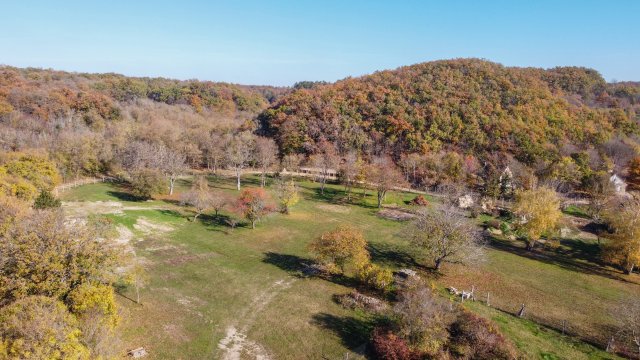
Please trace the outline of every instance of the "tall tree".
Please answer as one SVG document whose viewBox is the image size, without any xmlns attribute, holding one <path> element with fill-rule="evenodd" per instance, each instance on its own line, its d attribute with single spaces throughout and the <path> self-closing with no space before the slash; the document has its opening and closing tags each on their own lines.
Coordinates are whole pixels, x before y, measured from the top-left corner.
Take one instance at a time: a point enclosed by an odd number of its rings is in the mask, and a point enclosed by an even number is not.
<svg viewBox="0 0 640 360">
<path fill-rule="evenodd" d="M 555 190 L 545 187 L 541 187 L 536 189 L 520 191 L 516 196 L 516 201 L 513 208 L 514 213 L 520 218 L 516 226 L 519 233 L 525 238 L 527 250 L 532 250 L 536 244 L 545 233 L 548 234 L 555 229 L 562 216 L 560 208 L 560 200 Z"/>
<path fill-rule="evenodd" d="M 347 200 L 350 201 L 351 199 L 351 194 L 353 186 L 357 183 L 357 178 L 360 173 L 361 168 L 362 164 L 356 152 L 352 151 L 347 153 L 343 161 L 340 166 L 340 173 L 341 179 L 345 186 L 345 189 L 347 193 Z"/>
<path fill-rule="evenodd" d="M 175 183 L 178 177 L 186 168 L 186 156 L 178 152 L 165 147 L 160 147 L 158 154 L 158 161 L 160 165 L 161 170 L 169 180 L 169 195 L 173 195 Z"/>
<path fill-rule="evenodd" d="M 249 163 L 252 157 L 255 139 L 253 135 L 249 132 L 243 132 L 227 137 L 225 157 L 227 163 L 236 173 L 237 190 L 239 191 L 241 187 L 241 176 L 244 169 Z"/>
<path fill-rule="evenodd" d="M 225 143 L 223 137 L 219 134 L 215 132 L 212 132 L 209 138 L 204 147 L 204 153 L 207 164 L 207 170 L 213 170 L 214 175 L 217 175 L 217 171 L 221 162 L 225 156 Z"/>
<path fill-rule="evenodd" d="M 277 161 L 278 151 L 277 146 L 274 140 L 269 138 L 263 137 L 257 137 L 255 143 L 255 148 L 254 159 L 259 168 L 261 172 L 261 187 L 265 186 L 266 179 L 266 175 L 267 171 L 271 170 Z"/>
<path fill-rule="evenodd" d="M 331 171 L 336 169 L 339 161 L 334 144 L 324 139 L 319 142 L 315 154 L 311 158 L 313 165 L 320 171 L 321 189 L 321 194 L 324 194 L 324 191 L 327 180 L 330 175 Z"/>
</svg>

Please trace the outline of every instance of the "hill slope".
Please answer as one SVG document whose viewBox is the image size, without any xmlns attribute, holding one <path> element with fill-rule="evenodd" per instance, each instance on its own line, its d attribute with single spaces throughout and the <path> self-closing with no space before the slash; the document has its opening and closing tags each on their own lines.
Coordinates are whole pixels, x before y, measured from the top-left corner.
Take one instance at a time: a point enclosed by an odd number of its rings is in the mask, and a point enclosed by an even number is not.
<svg viewBox="0 0 640 360">
<path fill-rule="evenodd" d="M 596 71 L 582 68 L 557 68 L 549 70 L 530 68 L 512 68 L 477 59 L 459 59 L 424 63 L 376 73 L 358 78 L 348 78 L 337 83 L 298 90 L 284 97 L 261 115 L 260 124 L 263 132 L 275 137 L 284 153 L 313 152 L 317 141 L 323 138 L 336 143 L 341 150 L 357 149 L 375 153 L 387 151 L 399 157 L 400 153 L 437 151 L 441 149 L 451 149 L 465 153 L 505 152 L 530 165 L 540 158 L 557 159 L 560 147 L 569 144 L 582 148 L 597 147 L 615 136 L 636 133 L 636 111 L 640 98 L 637 84 L 608 84 Z"/>
</svg>

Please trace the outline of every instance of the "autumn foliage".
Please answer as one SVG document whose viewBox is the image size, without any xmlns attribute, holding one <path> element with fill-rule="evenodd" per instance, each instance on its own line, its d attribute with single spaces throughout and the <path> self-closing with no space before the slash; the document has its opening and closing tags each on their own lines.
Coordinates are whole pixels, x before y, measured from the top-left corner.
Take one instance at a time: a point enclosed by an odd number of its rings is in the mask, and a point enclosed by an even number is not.
<svg viewBox="0 0 640 360">
<path fill-rule="evenodd" d="M 245 188 L 240 194 L 237 201 L 237 208 L 251 224 L 253 229 L 255 228 L 255 224 L 263 217 L 274 210 L 272 205 L 270 203 L 270 199 L 266 192 L 263 188 Z"/>
</svg>

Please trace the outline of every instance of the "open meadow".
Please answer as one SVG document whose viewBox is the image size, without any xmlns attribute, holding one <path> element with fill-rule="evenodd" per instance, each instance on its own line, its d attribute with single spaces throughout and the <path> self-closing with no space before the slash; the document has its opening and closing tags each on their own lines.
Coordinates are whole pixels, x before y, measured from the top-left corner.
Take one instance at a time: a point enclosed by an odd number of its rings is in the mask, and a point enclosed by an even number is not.
<svg viewBox="0 0 640 360">
<path fill-rule="evenodd" d="M 312 239 L 342 223 L 354 225 L 365 233 L 374 262 L 394 269 L 414 267 L 447 297 L 444 287 L 477 287 L 477 301 L 464 303 L 470 310 L 494 320 L 526 359 L 599 359 L 616 357 L 577 339 L 587 339 L 601 346 L 615 322 L 614 310 L 620 300 L 638 290 L 635 276 L 623 280 L 623 275 L 592 262 L 593 243 L 577 239 L 566 240 L 553 252 L 526 253 L 520 244 L 499 237 L 489 242 L 486 261 L 474 269 L 457 266 L 443 267 L 443 274 L 436 276 L 416 264 L 407 243 L 400 236 L 403 223 L 378 217 L 374 194 L 364 198 L 359 188 L 351 204 L 346 202 L 342 186 L 328 185 L 324 196 L 320 195 L 319 184 L 301 179 L 298 183 L 302 198 L 289 215 L 274 213 L 262 220 L 254 230 L 244 223 L 232 230 L 224 220 L 230 214 L 224 210 L 218 216 L 208 213 L 191 222 L 193 213 L 172 198 L 140 202 L 131 197 L 126 188 L 106 183 L 81 186 L 62 194 L 67 214 L 103 214 L 118 229 L 120 240 L 129 244 L 144 264 L 148 278 L 140 293 L 141 305 L 135 303 L 135 291 L 130 287 L 122 287 L 117 298 L 122 310 L 122 350 L 144 346 L 152 359 L 184 359 L 207 358 L 236 359 L 343 359 L 348 352 L 351 358 L 363 357 L 370 332 L 379 319 L 363 311 L 345 309 L 334 300 L 336 295 L 349 293 L 358 283 L 344 276 L 332 281 L 304 275 L 304 266 L 312 261 L 307 245 Z M 232 179 L 209 177 L 209 186 L 236 194 Z M 385 201 L 403 206 L 416 195 L 405 193 L 390 193 Z M 513 316 L 522 302 L 527 304 L 524 320 Z M 258 177 L 246 177 L 243 186 L 259 186 Z M 188 178 L 177 183 L 177 193 L 191 186 Z M 487 291 L 491 297 L 491 308 L 484 304 Z M 563 319 L 567 325 L 567 335 L 561 335 Z"/>
</svg>

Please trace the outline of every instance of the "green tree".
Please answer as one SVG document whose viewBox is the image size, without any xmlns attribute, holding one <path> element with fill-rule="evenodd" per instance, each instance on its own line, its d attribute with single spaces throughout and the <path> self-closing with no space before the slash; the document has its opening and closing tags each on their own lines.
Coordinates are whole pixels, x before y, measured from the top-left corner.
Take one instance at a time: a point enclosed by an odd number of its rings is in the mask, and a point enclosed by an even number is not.
<svg viewBox="0 0 640 360">
<path fill-rule="evenodd" d="M 59 208 L 61 205 L 61 201 L 54 196 L 50 191 L 46 190 L 42 190 L 39 195 L 35 200 L 34 204 L 34 208 L 36 209 Z"/>
</svg>

